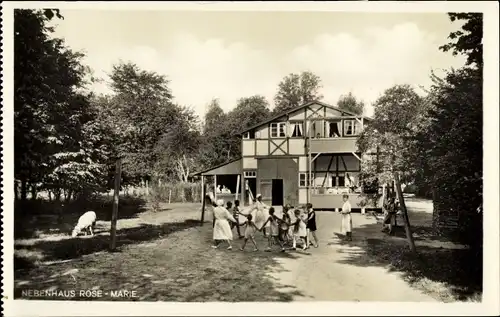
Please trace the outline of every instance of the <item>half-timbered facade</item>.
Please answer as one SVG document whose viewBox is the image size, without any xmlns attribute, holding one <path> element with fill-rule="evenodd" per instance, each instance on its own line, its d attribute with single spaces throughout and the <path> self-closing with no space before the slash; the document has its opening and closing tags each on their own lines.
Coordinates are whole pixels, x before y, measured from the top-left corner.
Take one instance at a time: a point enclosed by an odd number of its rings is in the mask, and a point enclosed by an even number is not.
<svg viewBox="0 0 500 317">
<path fill-rule="evenodd" d="M 295 206 L 310 202 L 318 209 L 333 209 L 342 207 L 342 194 L 349 194 L 353 208 L 359 208 L 360 196 L 362 189 L 359 179 L 361 155 L 357 148 L 356 142 L 358 137 L 369 118 L 354 114 L 321 102 L 315 101 L 297 107 L 247 129 L 241 133 L 242 150 L 240 163 L 242 167 L 238 177 L 241 188 L 238 189 L 240 200 L 246 203 L 255 195 L 260 193 L 265 203 L 275 206 L 280 206 L 288 203 Z"/>
</svg>

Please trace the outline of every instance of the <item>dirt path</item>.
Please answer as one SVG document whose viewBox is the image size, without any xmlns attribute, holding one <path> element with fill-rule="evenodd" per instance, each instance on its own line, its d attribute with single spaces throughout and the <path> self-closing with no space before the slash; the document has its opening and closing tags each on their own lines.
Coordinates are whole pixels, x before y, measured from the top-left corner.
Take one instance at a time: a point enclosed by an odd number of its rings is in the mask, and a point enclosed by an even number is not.
<svg viewBox="0 0 500 317">
<path fill-rule="evenodd" d="M 318 212 L 318 237 L 320 241 L 320 248 L 312 248 L 302 254 L 298 251 L 299 258 L 295 259 L 282 258 L 276 259 L 285 269 L 274 273 L 268 273 L 280 283 L 291 287 L 281 290 L 286 292 L 294 288 L 304 295 L 302 296 L 295 296 L 293 300 L 300 301 L 309 300 L 322 301 L 434 301 L 434 299 L 412 288 L 396 274 L 388 272 L 385 268 L 373 266 L 358 266 L 341 263 L 348 257 L 364 252 L 361 248 L 341 244 L 334 232 L 340 232 L 340 214 L 331 212 Z M 376 221 L 359 214 L 353 214 L 353 227 L 368 223 L 372 223 Z M 356 236 L 355 230 L 353 239 L 359 241 L 366 238 L 362 236 Z"/>
</svg>

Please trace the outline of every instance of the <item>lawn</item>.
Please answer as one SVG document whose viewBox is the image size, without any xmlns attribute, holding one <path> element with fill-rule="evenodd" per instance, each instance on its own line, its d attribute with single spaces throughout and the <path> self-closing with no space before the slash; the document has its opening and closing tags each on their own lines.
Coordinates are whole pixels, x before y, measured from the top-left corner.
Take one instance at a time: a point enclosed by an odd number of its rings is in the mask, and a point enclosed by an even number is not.
<svg viewBox="0 0 500 317">
<path fill-rule="evenodd" d="M 36 299 L 67 300 L 75 299 L 96 300 L 186 301 L 290 301 L 296 292 L 288 285 L 280 285 L 266 274 L 279 267 L 275 259 L 279 257 L 294 257 L 294 254 L 275 252 L 252 252 L 250 244 L 245 252 L 221 249 L 215 250 L 211 248 L 211 215 L 206 216 L 204 225 L 200 226 L 200 204 L 180 204 L 162 205 L 162 210 L 154 213 L 137 203 L 137 213 L 124 212 L 125 218 L 118 221 L 118 252 L 108 252 L 109 238 L 109 223 L 108 219 L 98 221 L 95 236 L 71 238 L 67 229 L 68 223 L 57 223 L 52 230 L 47 224 L 36 226 L 36 222 L 29 225 L 43 229 L 28 235 L 24 229 L 22 236 L 15 241 L 15 298 L 36 298 L 26 290 L 76 290 L 75 294 L 67 293 L 65 297 L 41 296 Z M 113 297 L 111 291 L 134 291 L 134 297 Z M 79 290 L 94 290 L 95 297 L 87 298 Z M 263 248 L 265 241 L 259 233 L 258 242 Z M 77 215 L 65 215 L 74 220 Z M 132 208 L 130 203 L 126 208 Z"/>
</svg>

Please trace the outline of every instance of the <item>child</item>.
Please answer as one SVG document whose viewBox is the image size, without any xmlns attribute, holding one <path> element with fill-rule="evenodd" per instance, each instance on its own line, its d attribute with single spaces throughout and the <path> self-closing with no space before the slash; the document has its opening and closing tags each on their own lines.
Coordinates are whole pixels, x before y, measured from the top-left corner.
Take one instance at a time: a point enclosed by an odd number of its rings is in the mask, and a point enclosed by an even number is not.
<svg viewBox="0 0 500 317">
<path fill-rule="evenodd" d="M 342 217 L 342 228 L 345 233 L 346 238 L 348 241 L 352 241 L 352 224 L 351 209 L 351 205 L 349 201 L 349 195 L 345 194 L 344 193 L 343 198 L 344 203 L 341 211 Z"/>
<path fill-rule="evenodd" d="M 316 234 L 316 229 L 317 231 L 316 224 L 316 217 L 315 212 L 311 203 L 307 203 L 307 206 L 306 204 L 308 218 L 307 223 L 307 238 L 308 246 L 310 245 L 309 238 L 309 233 L 311 234 L 314 240 L 314 247 L 317 248 L 318 246 L 318 240 Z"/>
<path fill-rule="evenodd" d="M 239 207 L 239 200 L 236 200 L 234 201 L 233 216 L 237 222 L 235 226 L 236 226 L 237 231 L 238 235 L 239 240 L 240 239 L 245 238 L 241 234 L 239 222 L 239 216 L 240 212 Z"/>
<path fill-rule="evenodd" d="M 307 235 L 306 226 L 305 220 L 299 209 L 296 209 L 294 213 L 296 220 L 293 224 L 294 228 L 293 241 L 293 245 L 292 249 L 294 250 L 296 249 L 296 245 L 297 239 L 300 240 L 303 245 L 303 250 L 307 250 L 306 235 Z"/>
<path fill-rule="evenodd" d="M 266 250 L 267 251 L 271 251 L 271 247 L 273 243 L 274 242 L 279 244 L 281 248 L 281 251 L 284 252 L 284 247 L 280 240 L 279 239 L 279 224 L 282 220 L 277 217 L 274 213 L 275 211 L 273 207 L 270 207 L 269 212 L 269 216 L 265 223 L 264 223 L 263 227 L 265 227 L 267 223 L 270 223 L 270 233 L 268 241 L 268 246 Z"/>
<path fill-rule="evenodd" d="M 244 236 L 244 240 L 243 244 L 239 250 L 243 251 L 249 239 L 251 240 L 254 246 L 254 251 L 258 251 L 257 245 L 254 238 L 255 234 L 256 231 L 260 231 L 260 230 L 255 224 L 252 219 L 253 218 L 251 214 L 247 216 L 247 220 L 239 225 L 246 225 Z"/>
<path fill-rule="evenodd" d="M 384 207 L 385 207 L 386 213 L 383 222 L 383 227 L 382 231 L 383 233 L 386 229 L 387 230 L 389 235 L 393 235 L 393 228 L 392 224 L 394 219 L 396 215 L 396 206 L 395 199 L 394 197 L 390 197 L 387 203 Z"/>
<path fill-rule="evenodd" d="M 288 213 L 283 213 L 283 217 L 282 220 L 279 225 L 279 237 L 281 241 L 283 244 L 288 243 L 289 243 L 290 239 L 289 233 L 290 225 L 290 219 Z"/>
</svg>

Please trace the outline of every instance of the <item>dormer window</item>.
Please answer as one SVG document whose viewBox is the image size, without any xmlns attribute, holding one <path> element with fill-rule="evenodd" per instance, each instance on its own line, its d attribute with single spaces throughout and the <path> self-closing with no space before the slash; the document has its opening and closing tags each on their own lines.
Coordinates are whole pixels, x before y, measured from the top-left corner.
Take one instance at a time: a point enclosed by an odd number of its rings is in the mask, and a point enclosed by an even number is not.
<svg viewBox="0 0 500 317">
<path fill-rule="evenodd" d="M 286 122 L 278 122 L 276 123 L 271 123 L 270 126 L 271 133 L 270 134 L 272 138 L 285 138 L 286 136 Z"/>
</svg>

